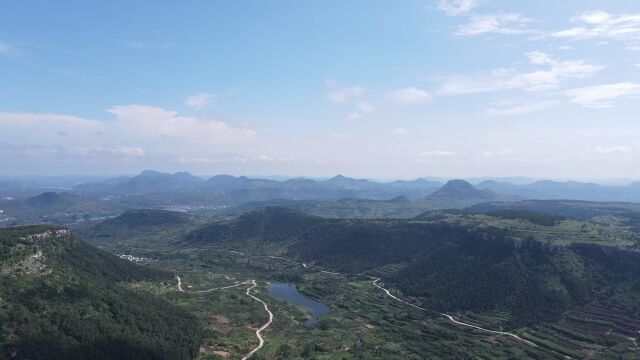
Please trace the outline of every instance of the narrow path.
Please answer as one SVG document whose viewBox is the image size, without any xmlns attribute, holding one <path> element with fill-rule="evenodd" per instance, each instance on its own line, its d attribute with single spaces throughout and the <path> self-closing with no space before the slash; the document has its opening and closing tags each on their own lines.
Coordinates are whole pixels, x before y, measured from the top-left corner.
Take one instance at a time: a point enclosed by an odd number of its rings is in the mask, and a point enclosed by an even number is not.
<svg viewBox="0 0 640 360">
<path fill-rule="evenodd" d="M 426 309 L 411 303 L 410 303 L 391 294 L 388 289 L 385 288 L 378 284 L 380 278 L 370 277 L 374 279 L 372 284 L 376 287 L 384 291 L 387 295 L 395 300 L 405 304 L 423 311 L 434 313 L 438 314 L 445 317 L 450 321 L 456 324 L 464 326 L 473 328 L 482 331 L 502 335 L 511 337 L 530 346 L 535 347 L 539 347 L 532 342 L 522 338 L 517 335 L 512 333 L 492 330 L 483 328 L 476 325 L 471 324 L 456 320 L 451 315 L 444 313 L 437 313 L 431 310 Z"/>
<path fill-rule="evenodd" d="M 181 278 L 177 275 L 176 274 L 177 282 L 177 287 L 180 292 L 184 292 L 184 291 L 181 285 Z"/>
<path fill-rule="evenodd" d="M 273 313 L 269 309 L 267 303 L 255 296 L 250 293 L 257 285 L 256 280 L 251 280 L 252 286 L 246 289 L 246 295 L 258 301 L 262 304 L 269 315 L 269 320 L 257 330 L 256 330 L 255 334 L 259 341 L 259 345 L 242 358 L 242 360 L 245 360 L 249 358 L 257 351 L 263 347 L 265 341 L 261 335 L 261 332 L 271 325 L 273 318 Z"/>
<path fill-rule="evenodd" d="M 194 293 L 204 293 L 213 291 L 218 290 L 227 289 L 237 287 L 251 283 L 248 281 L 244 281 L 246 282 L 236 282 L 236 284 L 222 287 L 214 288 L 209 289 L 205 290 L 191 291 Z"/>
</svg>

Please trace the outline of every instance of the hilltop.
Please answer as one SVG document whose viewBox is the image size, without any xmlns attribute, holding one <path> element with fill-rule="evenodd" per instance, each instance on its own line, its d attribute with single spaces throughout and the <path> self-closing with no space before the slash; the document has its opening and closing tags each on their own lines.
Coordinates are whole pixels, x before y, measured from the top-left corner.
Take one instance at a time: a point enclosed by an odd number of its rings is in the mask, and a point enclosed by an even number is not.
<svg viewBox="0 0 640 360">
<path fill-rule="evenodd" d="M 112 250 L 122 253 L 130 253 L 143 246 L 159 250 L 171 243 L 179 240 L 190 230 L 197 226 L 201 221 L 183 212 L 149 209 L 127 210 L 116 217 L 93 224 L 77 228 L 78 235 L 83 239 L 97 246 L 102 247 L 109 246 Z"/>
</svg>

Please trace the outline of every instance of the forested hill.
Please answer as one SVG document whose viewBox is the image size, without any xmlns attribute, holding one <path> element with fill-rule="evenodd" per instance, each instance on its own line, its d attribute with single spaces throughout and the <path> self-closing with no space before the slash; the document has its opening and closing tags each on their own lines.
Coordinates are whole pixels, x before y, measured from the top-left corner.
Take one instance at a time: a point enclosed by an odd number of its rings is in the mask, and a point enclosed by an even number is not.
<svg viewBox="0 0 640 360">
<path fill-rule="evenodd" d="M 168 279 L 172 275 L 127 262 L 78 240 L 66 229 L 48 226 L 30 226 L 26 227 L 0 229 L 0 340 L 2 358 L 16 359 L 190 359 L 196 355 L 201 336 L 199 327 L 191 315 L 172 305 L 148 294 L 132 290 L 126 285 L 136 281 Z"/>
<path fill-rule="evenodd" d="M 248 247 L 253 242 L 278 242 L 288 245 L 287 255 L 298 258 L 306 263 L 353 274 L 362 273 L 375 274 L 416 301 L 442 311 L 450 311 L 506 309 L 514 314 L 512 324 L 516 326 L 554 319 L 573 307 L 603 298 L 616 303 L 630 313 L 640 314 L 640 256 L 635 250 L 639 246 L 640 238 L 633 229 L 620 224 L 590 222 L 526 211 L 505 211 L 492 214 L 472 214 L 450 211 L 429 212 L 411 220 L 327 219 L 306 215 L 290 210 L 270 208 L 245 215 L 235 220 L 211 224 L 192 233 L 184 239 L 187 243 L 232 242 Z M 387 271 L 392 268 L 400 271 Z"/>
</svg>

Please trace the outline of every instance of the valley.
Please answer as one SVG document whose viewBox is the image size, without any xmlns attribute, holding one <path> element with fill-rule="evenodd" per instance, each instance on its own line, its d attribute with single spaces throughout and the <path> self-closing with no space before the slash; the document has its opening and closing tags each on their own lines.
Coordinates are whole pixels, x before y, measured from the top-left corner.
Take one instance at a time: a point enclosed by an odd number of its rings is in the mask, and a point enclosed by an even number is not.
<svg viewBox="0 0 640 360">
<path fill-rule="evenodd" d="M 505 1 L 489 0 L 156 1 L 0 0 L 0 360 L 640 360 L 640 0 Z"/>
<path fill-rule="evenodd" d="M 549 241 L 547 232 L 552 229 L 563 238 L 572 237 L 572 244 L 556 239 L 556 247 L 591 246 L 595 243 L 590 237 L 575 237 L 582 233 L 582 226 L 562 226 L 564 219 L 557 219 L 559 225 L 549 227 L 515 218 L 435 213 L 399 223 L 398 221 L 323 219 L 283 209 L 267 209 L 232 220 L 193 225 L 192 232 L 163 244 L 150 244 L 150 231 L 123 238 L 115 226 L 112 237 L 78 229 L 80 236 L 113 252 L 135 250 L 135 255 L 154 259 L 150 266 L 171 269 L 179 278 L 165 284 L 143 283 L 141 289 L 165 298 L 194 313 L 206 331 L 200 350 L 202 358 L 241 358 L 262 344 L 254 333 L 270 321 L 265 304 L 273 315 L 272 323 L 259 333 L 265 343 L 251 356 L 257 359 L 279 358 L 347 359 L 353 358 L 427 359 L 431 355 L 445 358 L 468 357 L 471 353 L 492 358 L 635 358 L 634 332 L 640 331 L 629 296 L 635 292 L 623 285 L 608 292 L 632 291 L 615 302 L 602 304 L 602 290 L 565 288 L 570 296 L 563 307 L 557 308 L 529 301 L 544 301 L 545 287 L 515 289 L 516 293 L 494 289 L 490 293 L 456 282 L 450 283 L 442 269 L 435 272 L 443 279 L 438 285 L 420 285 L 420 289 L 444 287 L 449 295 L 416 293 L 409 270 L 423 261 L 418 249 L 430 246 L 413 244 L 410 238 L 400 241 L 398 236 L 409 236 L 416 231 L 438 231 L 432 227 L 462 224 L 485 234 L 473 242 L 487 237 L 487 227 L 493 221 L 492 229 L 510 229 L 509 236 L 523 244 L 529 241 L 521 236 L 523 229 L 548 229 L 540 234 L 540 243 Z M 304 324 L 309 320 L 309 309 L 279 300 L 268 293 L 269 282 L 292 282 L 304 296 L 317 300 L 331 309 L 312 328 Z M 370 257 L 371 253 L 343 247 L 356 245 L 346 240 L 373 241 L 368 235 L 357 235 L 363 226 L 377 232 L 378 242 L 358 245 L 388 255 L 382 258 Z M 614 228 L 609 246 L 635 248 L 636 239 L 622 227 Z M 328 242 L 332 248 L 316 247 L 343 232 L 347 244 Z M 377 247 L 386 241 L 394 241 L 397 256 Z M 561 250 L 532 248 L 523 252 L 553 254 Z M 465 245 L 452 254 L 478 251 Z M 540 295 L 520 297 L 517 292 L 530 290 Z M 118 225 L 135 212 L 113 220 Z M 446 251 L 447 243 L 428 251 Z M 454 301 L 439 302 L 456 292 Z M 483 302 L 463 300 L 468 294 Z M 409 262 L 404 251 L 417 254 Z M 578 286 L 576 280 L 557 280 Z M 456 260 L 447 260 L 449 267 L 456 267 Z M 246 294 L 248 292 L 265 302 L 262 303 Z M 384 240 L 388 232 L 396 240 Z M 351 255 L 348 261 L 340 255 L 346 253 Z M 501 240 L 491 246 L 501 248 Z M 428 239 L 427 232 L 417 238 Z"/>
<path fill-rule="evenodd" d="M 151 297 L 184 313 L 185 324 L 199 330 L 187 355 L 178 344 L 175 353 L 162 358 L 235 359 L 420 359 L 431 358 L 634 359 L 640 352 L 636 344 L 640 328 L 640 266 L 637 206 L 633 204 L 562 201 L 501 201 L 462 182 L 453 182 L 431 197 L 445 206 L 449 200 L 463 209 L 428 210 L 411 217 L 346 218 L 331 201 L 324 203 L 325 217 L 314 211 L 301 212 L 297 206 L 247 208 L 237 215 L 204 215 L 155 209 L 130 209 L 110 218 L 72 224 L 69 236 L 120 257 L 120 264 L 148 270 L 161 275 L 121 279 L 116 288 Z M 9 327 L 13 339 L 5 343 L 5 353 L 28 353 L 18 341 L 26 336 Z"/>
</svg>

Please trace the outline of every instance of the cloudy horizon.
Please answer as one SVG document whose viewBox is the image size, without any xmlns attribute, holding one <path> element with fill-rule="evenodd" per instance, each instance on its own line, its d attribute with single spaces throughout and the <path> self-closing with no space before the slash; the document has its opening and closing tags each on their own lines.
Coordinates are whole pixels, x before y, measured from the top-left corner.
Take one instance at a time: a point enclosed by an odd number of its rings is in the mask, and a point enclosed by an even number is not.
<svg viewBox="0 0 640 360">
<path fill-rule="evenodd" d="M 556 1 L 551 15 L 546 1 L 529 4 L 497 0 L 434 0 L 397 2 L 337 1 L 321 2 L 277 2 L 248 5 L 231 2 L 201 3 L 189 8 L 174 4 L 110 2 L 98 5 L 61 1 L 51 5 L 28 1 L 0 4 L 0 175 L 45 174 L 133 174 L 146 169 L 199 174 L 268 175 L 328 177 L 338 174 L 366 178 L 438 178 L 522 177 L 562 179 L 640 179 L 640 125 L 636 118 L 640 108 L 640 9 L 627 2 L 593 1 Z"/>
</svg>

